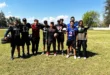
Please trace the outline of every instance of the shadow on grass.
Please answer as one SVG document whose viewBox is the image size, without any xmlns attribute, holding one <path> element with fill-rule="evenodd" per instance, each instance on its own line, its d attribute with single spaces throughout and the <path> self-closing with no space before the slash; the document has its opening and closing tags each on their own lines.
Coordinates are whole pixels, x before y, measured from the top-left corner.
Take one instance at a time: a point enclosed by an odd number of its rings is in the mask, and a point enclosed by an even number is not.
<svg viewBox="0 0 110 75">
<path fill-rule="evenodd" d="M 87 58 L 96 56 L 97 54 L 98 56 L 98 53 L 92 52 L 89 51 L 91 50 L 87 50 Z M 26 57 L 20 57 L 24 59 L 32 58 L 30 57 L 41 55 L 42 52 L 38 52 L 38 53 L 33 55 L 33 54 L 28 55 L 30 56 L 26 55 L 24 56 Z M 62 52 L 57 50 L 57 55 L 61 55 L 62 53 Z M 54 53 L 51 49 L 50 54 L 50 55 L 54 55 Z M 64 50 L 63 53 L 66 54 L 67 54 L 67 50 Z M 81 51 L 81 57 L 83 57 L 83 51 Z M 46 52 L 45 53 L 46 55 Z M 72 53 L 73 53 L 73 52 L 72 51 Z M 73 57 L 73 54 L 72 55 Z M 16 58 L 15 57 L 15 59 L 16 59 Z"/>
</svg>

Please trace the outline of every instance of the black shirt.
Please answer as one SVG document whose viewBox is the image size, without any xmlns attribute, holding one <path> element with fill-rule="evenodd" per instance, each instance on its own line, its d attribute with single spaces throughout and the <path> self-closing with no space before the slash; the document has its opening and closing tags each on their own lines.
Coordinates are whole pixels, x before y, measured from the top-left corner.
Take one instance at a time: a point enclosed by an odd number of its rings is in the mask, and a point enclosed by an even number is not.
<svg viewBox="0 0 110 75">
<path fill-rule="evenodd" d="M 28 37 L 29 33 L 29 29 L 31 28 L 31 25 L 28 23 L 25 25 L 22 24 L 21 27 L 22 38 L 24 38 Z"/>
</svg>

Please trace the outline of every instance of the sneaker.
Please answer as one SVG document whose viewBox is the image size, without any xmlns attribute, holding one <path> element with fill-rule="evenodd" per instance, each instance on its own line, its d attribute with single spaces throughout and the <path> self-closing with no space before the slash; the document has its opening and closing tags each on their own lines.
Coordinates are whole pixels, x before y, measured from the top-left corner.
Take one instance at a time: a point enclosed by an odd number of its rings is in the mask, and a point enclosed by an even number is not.
<svg viewBox="0 0 110 75">
<path fill-rule="evenodd" d="M 12 58 L 11 56 L 11 60 L 14 60 L 13 56 Z"/>
<path fill-rule="evenodd" d="M 76 59 L 76 56 L 74 56 L 74 59 Z"/>
<path fill-rule="evenodd" d="M 84 57 L 84 59 L 87 59 L 87 57 Z"/>
<path fill-rule="evenodd" d="M 49 52 L 48 53 L 47 51 L 46 56 L 49 56 Z"/>
<path fill-rule="evenodd" d="M 69 58 L 69 55 L 67 55 L 66 58 Z"/>
<path fill-rule="evenodd" d="M 64 55 L 64 51 L 62 49 L 62 55 Z"/>
<path fill-rule="evenodd" d="M 46 52 L 42 52 L 41 55 L 44 55 L 45 53 Z"/>
<path fill-rule="evenodd" d="M 54 56 L 57 56 L 56 52 L 55 54 L 54 52 Z"/>
<path fill-rule="evenodd" d="M 79 59 L 82 57 L 78 56 L 78 60 Z"/>
</svg>

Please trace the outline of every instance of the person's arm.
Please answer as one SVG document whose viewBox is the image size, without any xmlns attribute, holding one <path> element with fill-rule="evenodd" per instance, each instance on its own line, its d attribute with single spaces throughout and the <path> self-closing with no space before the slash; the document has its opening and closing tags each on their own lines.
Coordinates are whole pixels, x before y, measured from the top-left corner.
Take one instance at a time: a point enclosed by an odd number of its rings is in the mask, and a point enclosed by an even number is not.
<svg viewBox="0 0 110 75">
<path fill-rule="evenodd" d="M 12 29 L 12 27 L 9 27 L 4 36 L 5 39 L 7 39 L 8 32 L 9 33 Z"/>
</svg>

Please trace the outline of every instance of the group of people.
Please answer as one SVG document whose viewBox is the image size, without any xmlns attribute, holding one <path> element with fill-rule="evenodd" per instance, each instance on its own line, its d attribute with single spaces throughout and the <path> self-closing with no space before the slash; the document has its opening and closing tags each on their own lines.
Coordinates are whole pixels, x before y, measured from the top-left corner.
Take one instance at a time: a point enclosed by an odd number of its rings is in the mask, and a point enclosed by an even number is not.
<svg viewBox="0 0 110 75">
<path fill-rule="evenodd" d="M 76 24 L 75 19 L 76 18 L 72 17 L 71 16 L 70 23 L 66 25 L 64 22 L 63 24 L 64 20 L 65 19 L 61 19 L 57 21 L 57 24 L 54 24 L 54 22 L 50 22 L 49 26 L 48 24 L 48 20 L 47 22 L 45 19 L 44 24 L 39 23 L 39 20 L 35 19 L 33 24 L 27 23 L 26 17 L 22 19 L 22 24 L 19 24 L 17 20 L 15 21 L 14 21 L 13 25 L 9 26 L 9 27 L 4 36 L 5 39 L 7 39 L 7 35 L 8 35 L 10 31 L 11 33 L 11 58 L 13 61 L 14 57 L 14 53 L 17 46 L 18 53 L 18 57 L 20 57 L 20 46 L 22 46 L 22 57 L 24 57 L 26 56 L 25 51 L 25 43 L 27 46 L 27 54 L 29 57 L 30 53 L 30 45 L 32 42 L 32 53 L 33 55 L 37 55 L 38 53 L 39 44 L 40 38 L 40 30 L 44 31 L 43 32 L 43 49 L 42 54 L 46 54 L 46 56 L 48 56 L 50 55 L 50 51 L 51 43 L 53 46 L 53 52 L 55 57 L 58 53 L 64 54 L 64 48 L 65 34 L 67 37 L 67 43 L 66 41 L 67 49 L 67 53 L 66 58 L 69 58 L 70 56 L 70 55 L 74 54 L 74 59 L 82 57 L 81 56 L 81 45 L 83 49 L 83 55 L 85 60 L 87 57 L 87 50 L 86 52 L 87 46 L 87 31 L 89 27 L 85 27 L 83 24 L 83 21 L 81 20 L 77 23 Z M 29 29 L 32 28 L 32 36 L 29 36 Z M 56 41 L 58 44 L 58 51 L 56 51 Z M 76 51 L 77 49 L 77 53 Z"/>
</svg>

